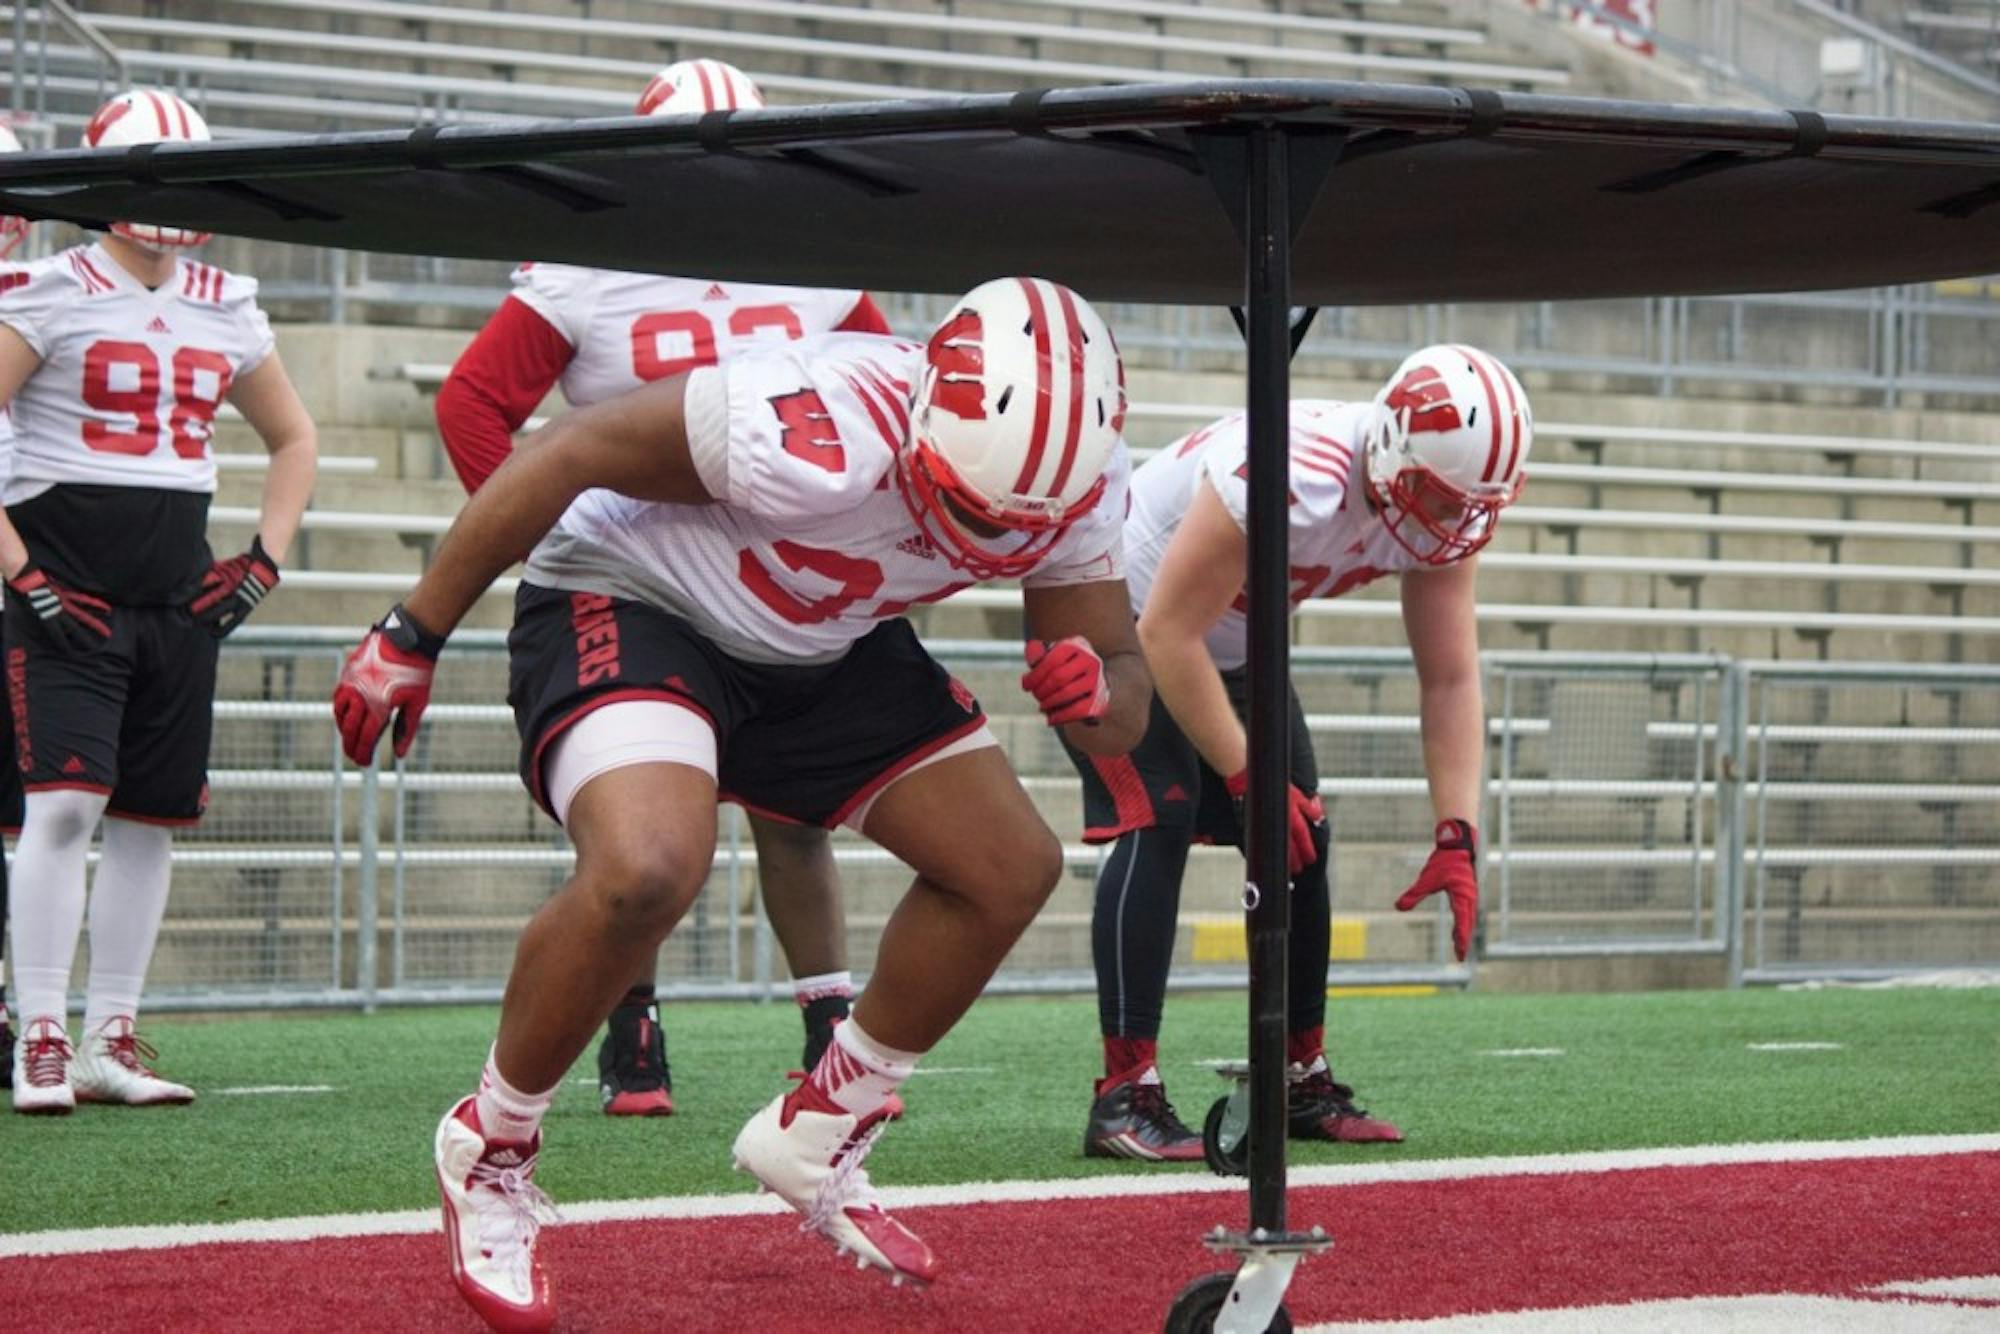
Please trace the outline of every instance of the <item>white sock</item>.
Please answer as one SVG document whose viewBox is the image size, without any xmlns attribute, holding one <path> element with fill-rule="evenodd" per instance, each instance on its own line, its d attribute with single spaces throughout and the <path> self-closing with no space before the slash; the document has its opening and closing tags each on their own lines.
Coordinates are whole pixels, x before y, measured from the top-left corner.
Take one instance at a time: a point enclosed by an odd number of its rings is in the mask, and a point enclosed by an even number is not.
<svg viewBox="0 0 2000 1334">
<path fill-rule="evenodd" d="M 47 1018 L 65 1027 L 69 978 L 84 915 L 86 858 L 90 839 L 108 802 L 108 795 L 69 788 L 27 793 L 23 828 L 16 847 L 9 907 L 12 929 L 12 972 L 16 1009 L 23 1031 L 36 1019 Z"/>
<path fill-rule="evenodd" d="M 136 1020 L 144 980 L 166 907 L 171 875 L 171 831 L 165 827 L 112 816 L 103 821 L 102 855 L 92 883 L 89 907 L 91 954 L 83 1032 L 86 1039 L 108 1020 L 122 1015 Z"/>
<path fill-rule="evenodd" d="M 497 1068 L 497 1044 L 486 1063 L 476 1101 L 476 1110 L 483 1133 L 489 1142 L 527 1143 L 533 1139 L 545 1114 L 551 1105 L 556 1092 L 555 1088 L 536 1094 L 522 1093 L 503 1078 Z"/>
<path fill-rule="evenodd" d="M 880 1110 L 902 1082 L 909 1077 L 922 1055 L 885 1047 L 869 1037 L 851 1016 L 835 1028 L 834 1037 L 810 1080 L 840 1107 L 861 1117 Z"/>
<path fill-rule="evenodd" d="M 853 989 L 851 970 L 833 972 L 794 979 L 794 992 L 797 1003 L 803 1007 L 816 1000 L 831 997 L 853 997 Z"/>
</svg>

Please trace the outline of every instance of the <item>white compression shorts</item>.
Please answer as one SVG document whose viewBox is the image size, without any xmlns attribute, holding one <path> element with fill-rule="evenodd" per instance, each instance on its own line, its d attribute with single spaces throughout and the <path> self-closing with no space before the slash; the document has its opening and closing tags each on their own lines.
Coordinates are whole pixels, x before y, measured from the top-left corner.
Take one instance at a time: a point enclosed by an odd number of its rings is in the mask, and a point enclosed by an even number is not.
<svg viewBox="0 0 2000 1334">
<path fill-rule="evenodd" d="M 577 792 L 592 779 L 614 770 L 638 764 L 663 763 L 687 765 L 715 778 L 718 772 L 715 734 L 709 722 L 693 710 L 664 699 L 620 701 L 592 711 L 570 727 L 556 743 L 553 754 L 545 762 L 543 778 L 549 805 L 559 822 L 566 823 L 568 810 Z"/>
<path fill-rule="evenodd" d="M 709 722 L 694 710 L 665 699 L 644 699 L 609 704 L 584 716 L 559 738 L 543 769 L 546 794 L 558 821 L 564 823 L 575 796 L 590 780 L 617 769 L 647 763 L 683 764 L 717 779 L 718 766 L 715 734 Z M 876 802 L 899 780 L 943 760 L 1000 743 L 989 726 L 982 726 L 916 761 L 849 811 L 840 823 L 860 834 Z"/>
</svg>

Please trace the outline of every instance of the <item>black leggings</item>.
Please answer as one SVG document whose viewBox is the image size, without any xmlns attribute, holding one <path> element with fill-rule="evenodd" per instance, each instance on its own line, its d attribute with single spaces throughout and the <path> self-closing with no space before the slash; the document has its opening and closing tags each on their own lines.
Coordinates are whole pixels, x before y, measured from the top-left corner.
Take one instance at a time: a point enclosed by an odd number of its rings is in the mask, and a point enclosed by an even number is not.
<svg viewBox="0 0 2000 1334">
<path fill-rule="evenodd" d="M 1149 828 L 1125 833 L 1113 843 L 1097 882 L 1092 931 L 1102 1035 L 1157 1040 L 1175 940 L 1181 885 L 1193 832 L 1184 828 Z M 1288 1032 L 1297 1033 L 1323 1026 L 1330 948 L 1329 822 L 1317 833 L 1315 861 L 1291 881 L 1287 1014 Z"/>
</svg>

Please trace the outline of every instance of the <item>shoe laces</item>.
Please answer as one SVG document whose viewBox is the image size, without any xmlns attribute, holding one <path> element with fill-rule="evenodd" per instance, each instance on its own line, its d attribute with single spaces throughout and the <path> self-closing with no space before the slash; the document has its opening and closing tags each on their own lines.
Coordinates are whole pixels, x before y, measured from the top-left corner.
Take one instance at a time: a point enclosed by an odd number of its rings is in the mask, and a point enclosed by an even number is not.
<svg viewBox="0 0 2000 1334">
<path fill-rule="evenodd" d="M 1164 1094 L 1164 1086 L 1160 1084 L 1142 1083 L 1132 1086 L 1131 1107 L 1134 1114 L 1157 1123 L 1161 1123 L 1172 1129 L 1185 1130 L 1174 1107 Z"/>
<path fill-rule="evenodd" d="M 1354 1089 L 1334 1080 L 1326 1070 L 1319 1070 L 1305 1076 L 1292 1085 L 1297 1100 L 1318 1103 L 1332 1103 L 1342 1114 L 1365 1115 L 1353 1102 Z"/>
<path fill-rule="evenodd" d="M 635 1014 L 616 1011 L 613 1018 L 614 1048 L 613 1069 L 620 1088 L 633 1091 L 663 1087 L 665 1083 L 663 1067 L 654 1060 L 653 1044 L 660 1042 L 659 1029 L 648 1014 L 642 1011 Z"/>
<path fill-rule="evenodd" d="M 880 1210 L 879 1199 L 862 1164 L 888 1123 L 886 1108 L 861 1119 L 837 1154 L 830 1171 L 817 1190 L 801 1224 L 801 1231 L 824 1231 L 847 1209 Z"/>
<path fill-rule="evenodd" d="M 512 1280 L 524 1290 L 532 1286 L 533 1248 L 540 1229 L 545 1222 L 560 1221 L 560 1214 L 550 1197 L 532 1182 L 537 1155 L 528 1153 L 520 1163 L 502 1166 L 483 1157 L 469 1172 L 467 1182 L 476 1213 L 482 1250 L 507 1266 Z"/>
<path fill-rule="evenodd" d="M 132 1028 L 128 1027 L 121 1032 L 101 1034 L 104 1054 L 121 1067 L 144 1077 L 160 1078 L 148 1063 L 158 1058 L 158 1052 Z"/>
<path fill-rule="evenodd" d="M 65 1034 L 52 1023 L 39 1022 L 30 1026 L 23 1044 L 22 1063 L 28 1084 L 32 1087 L 55 1087 L 65 1082 L 69 1063 L 73 1054 L 73 1049 Z"/>
</svg>

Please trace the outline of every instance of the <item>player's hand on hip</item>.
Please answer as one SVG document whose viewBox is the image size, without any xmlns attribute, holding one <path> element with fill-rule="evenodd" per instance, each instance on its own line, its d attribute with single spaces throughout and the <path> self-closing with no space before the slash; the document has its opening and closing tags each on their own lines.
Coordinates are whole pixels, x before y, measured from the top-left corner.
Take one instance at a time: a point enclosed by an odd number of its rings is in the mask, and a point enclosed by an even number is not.
<svg viewBox="0 0 2000 1334">
<path fill-rule="evenodd" d="M 1442 892 L 1448 895 L 1453 918 L 1452 940 L 1457 960 L 1467 959 L 1478 915 L 1477 830 L 1463 819 L 1445 819 L 1435 827 L 1435 848 L 1413 884 L 1395 902 L 1396 909 L 1407 912 L 1429 896 Z"/>
<path fill-rule="evenodd" d="M 394 720 L 392 739 L 394 754 L 400 758 L 407 753 L 428 702 L 437 658 L 445 640 L 419 626 L 399 604 L 384 617 L 346 658 L 333 694 L 333 711 L 346 756 L 358 765 L 368 765 L 384 727 Z"/>
<path fill-rule="evenodd" d="M 1288 801 L 1287 816 L 1287 848 L 1288 874 L 1295 877 L 1312 864 L 1319 854 L 1316 832 L 1326 822 L 1323 802 L 1317 794 L 1308 794 L 1288 781 L 1286 788 Z M 1245 813 L 1245 802 L 1249 781 L 1248 767 L 1224 780 L 1235 810 L 1239 832 L 1244 840 L 1244 852 L 1248 854 L 1248 831 Z"/>
<path fill-rule="evenodd" d="M 1073 723 L 1095 723 L 1108 710 L 1110 695 L 1103 660 L 1083 636 L 1073 636 L 1056 641 L 1028 640 L 1024 648 L 1029 670 L 1021 677 L 1022 688 L 1034 696 L 1049 725 L 1058 726 Z"/>
<path fill-rule="evenodd" d="M 37 618 L 44 631 L 62 648 L 78 654 L 102 648 L 111 638 L 111 607 L 104 599 L 67 587 L 46 574 L 31 561 L 5 583 L 14 595 L 22 599 Z"/>
<path fill-rule="evenodd" d="M 259 536 L 253 536 L 250 548 L 235 557 L 215 561 L 204 576 L 200 590 L 187 607 L 193 619 L 218 639 L 225 637 L 242 624 L 263 599 L 280 581 L 279 563 L 266 552 Z"/>
</svg>

